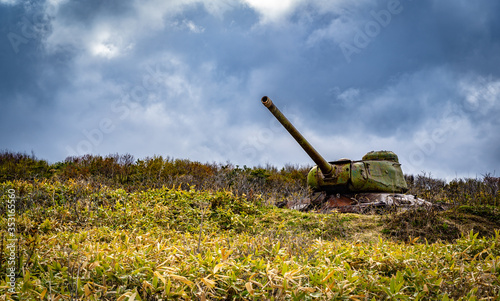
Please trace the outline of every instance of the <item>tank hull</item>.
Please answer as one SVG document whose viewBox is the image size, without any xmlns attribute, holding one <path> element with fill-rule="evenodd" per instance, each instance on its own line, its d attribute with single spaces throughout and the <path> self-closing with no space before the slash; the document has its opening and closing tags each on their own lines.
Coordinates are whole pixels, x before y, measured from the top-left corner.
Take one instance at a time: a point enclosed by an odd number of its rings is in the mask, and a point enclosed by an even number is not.
<svg viewBox="0 0 500 301">
<path fill-rule="evenodd" d="M 313 210 L 326 211 L 332 211 L 364 213 L 368 210 L 396 207 L 431 206 L 429 202 L 404 194 L 408 189 L 397 155 L 390 151 L 374 151 L 367 153 L 360 161 L 354 161 L 347 159 L 343 159 L 331 162 L 327 162 L 312 146 L 279 110 L 269 97 L 263 96 L 261 101 L 297 142 L 316 164 L 309 172 L 307 178 L 308 187 L 312 193 L 310 197 L 291 204 L 281 203 L 277 206 L 306 211 Z"/>
</svg>

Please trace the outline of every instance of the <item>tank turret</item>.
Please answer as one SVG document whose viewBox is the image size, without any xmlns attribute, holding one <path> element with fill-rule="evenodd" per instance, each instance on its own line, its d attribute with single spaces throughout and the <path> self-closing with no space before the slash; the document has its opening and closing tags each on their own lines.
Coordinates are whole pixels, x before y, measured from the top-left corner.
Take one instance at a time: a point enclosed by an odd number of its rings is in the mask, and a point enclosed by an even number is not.
<svg viewBox="0 0 500 301">
<path fill-rule="evenodd" d="M 323 192 L 329 195 L 344 193 L 403 193 L 408 190 L 401 167 L 396 154 L 390 151 L 373 151 L 368 153 L 360 160 L 355 161 L 347 159 L 343 159 L 329 162 L 324 159 L 279 110 L 267 96 L 263 96 L 261 101 L 292 136 L 316 164 L 309 172 L 307 178 L 308 186 L 315 192 Z"/>
</svg>

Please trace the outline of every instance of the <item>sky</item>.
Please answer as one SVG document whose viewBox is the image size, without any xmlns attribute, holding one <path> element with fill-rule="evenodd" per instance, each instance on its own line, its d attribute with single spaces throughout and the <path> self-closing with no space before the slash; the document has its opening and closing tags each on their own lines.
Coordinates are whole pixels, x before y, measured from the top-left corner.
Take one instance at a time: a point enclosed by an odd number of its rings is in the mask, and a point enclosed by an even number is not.
<svg viewBox="0 0 500 301">
<path fill-rule="evenodd" d="M 80 1 L 58 0 L 34 1 L 0 0 L 0 150 L 31 153 L 50 162 L 64 161 L 66 157 L 88 154 L 132 154 L 136 159 L 159 155 L 202 162 L 255 166 L 313 165 L 312 161 L 260 102 L 261 96 L 268 96 L 327 160 L 332 161 L 342 158 L 357 160 L 371 150 L 391 150 L 397 154 L 406 174 L 424 174 L 448 180 L 456 178 L 479 178 L 488 173 L 496 176 L 500 174 L 500 12 L 500 2 L 495 0 L 288 0 L 276 1 L 254 0 L 134 0 Z"/>
</svg>

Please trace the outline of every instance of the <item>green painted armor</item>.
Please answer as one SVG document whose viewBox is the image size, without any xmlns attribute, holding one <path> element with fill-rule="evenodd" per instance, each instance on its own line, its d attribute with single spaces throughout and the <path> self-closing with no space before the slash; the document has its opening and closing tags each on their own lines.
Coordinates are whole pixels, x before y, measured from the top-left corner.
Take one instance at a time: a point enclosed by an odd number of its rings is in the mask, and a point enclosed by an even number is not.
<svg viewBox="0 0 500 301">
<path fill-rule="evenodd" d="M 373 151 L 368 153 L 359 161 L 352 161 L 347 159 L 343 159 L 338 161 L 328 162 L 319 154 L 290 122 L 279 110 L 267 96 L 264 96 L 261 101 L 271 112 L 306 152 L 316 164 L 310 171 L 307 178 L 307 182 L 310 188 L 315 192 L 324 191 L 330 194 L 336 193 L 369 192 L 403 193 L 408 190 L 398 158 L 396 154 L 390 151 Z"/>
</svg>

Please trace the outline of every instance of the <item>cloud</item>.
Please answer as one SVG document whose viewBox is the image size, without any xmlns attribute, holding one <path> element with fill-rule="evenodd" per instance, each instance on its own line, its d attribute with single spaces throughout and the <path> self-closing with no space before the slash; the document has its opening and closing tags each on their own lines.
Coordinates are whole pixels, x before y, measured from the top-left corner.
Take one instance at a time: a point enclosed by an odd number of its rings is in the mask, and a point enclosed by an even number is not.
<svg viewBox="0 0 500 301">
<path fill-rule="evenodd" d="M 68 154 L 129 152 L 138 157 L 159 154 L 201 161 L 229 161 L 242 165 L 299 163 L 313 163 L 258 101 L 267 94 L 328 160 L 344 157 L 359 159 L 369 150 L 390 149 L 399 155 L 405 172 L 418 173 L 425 170 L 442 177 L 482 174 L 500 165 L 499 109 L 500 71 L 500 22 L 495 14 L 500 5 L 491 0 L 474 5 L 463 1 L 350 1 L 294 0 L 278 2 L 225 0 L 147 1 L 89 1 L 83 2 L 51 0 L 30 5 L 4 1 L 0 4 L 1 44 L 0 90 L 2 110 L 0 147 L 23 151 L 32 149 L 40 156 L 53 161 L 62 160 Z"/>
<path fill-rule="evenodd" d="M 0 0 L 0 4 L 9 5 L 15 5 L 19 3 L 21 1 L 17 0 Z"/>
<path fill-rule="evenodd" d="M 246 0 L 245 2 L 251 7 L 257 11 L 262 17 L 262 23 L 273 22 L 277 22 L 282 20 L 288 16 L 302 1 L 300 0 L 289 0 L 279 1 L 253 0 Z"/>
<path fill-rule="evenodd" d="M 493 110 L 499 108 L 500 104 L 500 80 L 496 80 L 491 78 L 486 78 L 482 76 L 468 76 L 459 82 L 460 93 L 464 96 L 465 100 L 463 104 L 466 108 L 468 110 L 472 112 L 477 112 L 482 115 L 486 115 Z"/>
</svg>

